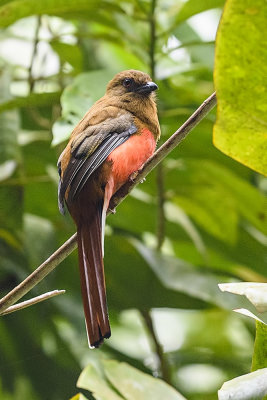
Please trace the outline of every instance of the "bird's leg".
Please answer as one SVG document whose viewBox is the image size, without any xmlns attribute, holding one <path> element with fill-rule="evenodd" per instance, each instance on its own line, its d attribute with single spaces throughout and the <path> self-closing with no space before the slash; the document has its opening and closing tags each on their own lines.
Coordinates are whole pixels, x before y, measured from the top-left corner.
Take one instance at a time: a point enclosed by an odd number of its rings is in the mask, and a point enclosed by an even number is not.
<svg viewBox="0 0 267 400">
<path fill-rule="evenodd" d="M 129 179 L 131 182 L 135 182 L 135 180 L 139 173 L 139 171 L 137 171 L 133 172 L 130 176 Z M 146 180 L 145 176 L 140 182 L 141 183 L 145 182 Z"/>
</svg>

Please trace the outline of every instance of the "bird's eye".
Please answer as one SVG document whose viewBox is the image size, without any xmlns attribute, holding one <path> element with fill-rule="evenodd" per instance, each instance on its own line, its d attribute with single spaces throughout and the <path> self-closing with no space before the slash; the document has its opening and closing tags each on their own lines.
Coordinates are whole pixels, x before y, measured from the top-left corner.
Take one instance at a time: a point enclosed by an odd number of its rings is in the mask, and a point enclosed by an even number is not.
<svg viewBox="0 0 267 400">
<path fill-rule="evenodd" d="M 133 79 L 129 78 L 125 78 L 123 81 L 123 85 L 125 88 L 129 88 L 132 84 L 133 83 Z"/>
</svg>

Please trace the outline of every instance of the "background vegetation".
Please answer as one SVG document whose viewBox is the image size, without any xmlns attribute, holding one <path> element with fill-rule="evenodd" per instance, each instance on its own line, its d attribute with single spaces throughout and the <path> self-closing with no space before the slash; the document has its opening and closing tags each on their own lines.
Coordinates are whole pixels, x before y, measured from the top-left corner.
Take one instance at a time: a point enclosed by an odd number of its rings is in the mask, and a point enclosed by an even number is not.
<svg viewBox="0 0 267 400">
<path fill-rule="evenodd" d="M 216 283 L 235 281 L 266 282 L 264 220 L 264 193 L 267 187 L 264 178 L 216 149 L 212 143 L 212 129 L 216 112 L 212 112 L 160 166 L 119 206 L 116 215 L 109 216 L 105 247 L 105 267 L 112 336 L 99 350 L 88 350 L 80 294 L 76 251 L 31 292 L 31 297 L 53 289 L 66 289 L 66 294 L 19 312 L 2 317 L 0 321 L 0 400 L 66 400 L 77 393 L 76 382 L 85 365 L 93 383 L 99 383 L 94 390 L 105 387 L 98 368 L 106 368 L 108 379 L 115 384 L 134 373 L 127 365 L 122 369 L 112 360 L 123 361 L 148 374 L 162 377 L 188 399 L 215 399 L 223 382 L 250 371 L 254 337 L 254 322 L 231 312 L 238 305 L 236 298 L 220 292 Z M 0 290 L 3 295 L 21 281 L 66 240 L 75 231 L 71 219 L 60 215 L 57 208 L 57 180 L 56 161 L 72 128 L 94 101 L 104 94 L 107 81 L 119 70 L 134 68 L 149 72 L 159 85 L 158 104 L 162 135 L 161 142 L 165 141 L 213 91 L 213 70 L 215 33 L 224 2 L 219 0 L 192 1 L 162 0 L 63 0 L 1 0 L 0 5 L 0 87 Z M 122 394 L 96 394 L 96 398 L 119 399 L 128 398 L 121 387 L 116 389 Z M 88 390 L 85 397 L 92 398 Z"/>
</svg>

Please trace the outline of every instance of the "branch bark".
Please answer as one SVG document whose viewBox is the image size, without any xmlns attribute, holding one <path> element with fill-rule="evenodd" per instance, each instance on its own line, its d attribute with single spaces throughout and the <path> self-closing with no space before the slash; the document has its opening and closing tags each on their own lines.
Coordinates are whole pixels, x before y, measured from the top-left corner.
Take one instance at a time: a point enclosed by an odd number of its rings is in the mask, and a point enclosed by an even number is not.
<svg viewBox="0 0 267 400">
<path fill-rule="evenodd" d="M 19 303 L 15 305 L 9 307 L 1 314 L 0 315 L 4 315 L 9 314 L 13 312 L 18 311 L 38 303 L 51 298 L 65 293 L 65 290 L 54 290 L 35 297 L 25 301 Z"/>
<path fill-rule="evenodd" d="M 136 186 L 144 179 L 149 172 L 150 172 L 176 147 L 209 112 L 216 104 L 216 95 L 214 92 L 210 97 L 205 100 L 201 105 L 177 131 L 152 155 L 137 173 L 134 180 L 129 179 L 112 198 L 110 204 L 110 208 L 111 210 L 117 207 L 133 189 Z M 22 282 L 0 300 L 0 315 L 9 307 L 14 304 L 49 274 L 59 264 L 77 247 L 76 238 L 76 233 L 70 238 L 64 244 L 31 274 Z"/>
</svg>

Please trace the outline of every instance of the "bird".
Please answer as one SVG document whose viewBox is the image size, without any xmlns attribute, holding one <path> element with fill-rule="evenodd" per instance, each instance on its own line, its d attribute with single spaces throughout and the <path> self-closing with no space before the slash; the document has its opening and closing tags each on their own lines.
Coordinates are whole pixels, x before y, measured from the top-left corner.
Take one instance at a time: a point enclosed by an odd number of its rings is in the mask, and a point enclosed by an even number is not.
<svg viewBox="0 0 267 400">
<path fill-rule="evenodd" d="M 131 69 L 117 73 L 107 85 L 105 95 L 94 103 L 71 133 L 69 141 L 58 160 L 59 183 L 58 188 L 58 203 L 60 212 L 64 214 L 67 208 L 77 227 L 77 234 L 80 280 L 88 343 L 90 348 L 98 348 L 111 334 L 107 305 L 103 258 L 104 254 L 104 233 L 106 216 L 111 196 L 138 171 L 149 157 L 154 153 L 160 134 L 160 127 L 158 118 L 155 92 L 158 88 L 147 73 Z"/>
</svg>

